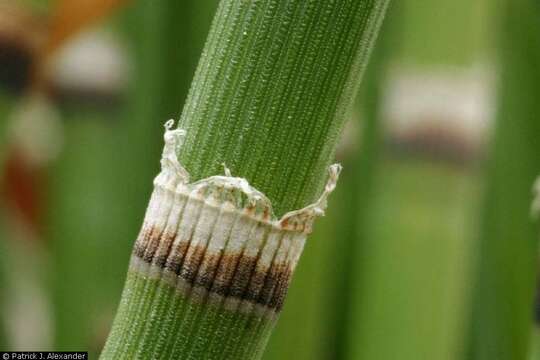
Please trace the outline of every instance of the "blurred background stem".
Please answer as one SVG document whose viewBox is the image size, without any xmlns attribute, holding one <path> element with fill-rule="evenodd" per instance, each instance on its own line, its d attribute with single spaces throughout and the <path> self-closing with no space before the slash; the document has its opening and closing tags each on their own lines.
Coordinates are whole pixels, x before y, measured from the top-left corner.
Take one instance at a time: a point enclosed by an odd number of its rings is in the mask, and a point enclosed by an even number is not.
<svg viewBox="0 0 540 360">
<path fill-rule="evenodd" d="M 179 100 L 185 97 L 195 66 L 216 2 L 212 0 L 194 1 L 159 0 L 155 1 L 135 1 L 118 24 L 128 36 L 135 61 L 132 71 L 133 78 L 128 90 L 126 110 L 113 112 L 108 109 L 71 107 L 63 110 L 66 144 L 54 168 L 51 179 L 49 236 L 52 241 L 55 327 L 55 349 L 90 349 L 93 357 L 102 348 L 121 288 L 133 239 L 136 235 L 152 186 L 152 180 L 159 170 L 158 160 L 162 145 L 163 124 L 167 119 L 177 117 L 180 111 Z M 194 13 L 199 21 L 194 22 Z M 80 194 L 79 199 L 72 194 Z"/>
<path fill-rule="evenodd" d="M 501 1 L 499 37 L 499 52 L 501 64 L 501 82 L 499 88 L 497 117 L 494 136 L 491 145 L 489 165 L 486 178 L 487 186 L 484 199 L 484 206 L 478 267 L 476 273 L 474 300 L 471 322 L 471 338 L 469 346 L 469 359 L 480 360 L 494 359 L 503 360 L 525 359 L 529 350 L 533 315 L 533 299 L 537 282 L 538 226 L 531 219 L 530 212 L 532 184 L 540 171 L 540 122 L 538 116 L 540 109 L 540 66 L 540 4 L 533 0 Z"/>
<path fill-rule="evenodd" d="M 451 150 L 441 150 L 441 144 L 454 136 L 460 116 L 452 111 L 459 109 L 460 103 L 450 96 L 468 88 L 470 68 L 477 63 L 485 45 L 473 15 L 482 9 L 480 3 L 454 2 L 450 3 L 405 1 L 395 5 L 389 14 L 395 27 L 389 30 L 390 52 L 380 97 L 379 123 L 384 141 L 384 147 L 373 170 L 372 200 L 365 220 L 356 220 L 359 233 L 352 267 L 354 283 L 351 299 L 352 308 L 348 315 L 348 343 L 346 347 L 346 358 L 388 360 L 397 359 L 460 359 L 469 287 L 466 280 L 470 274 L 473 221 L 477 207 L 478 179 L 475 158 L 470 154 L 460 159 L 451 157 L 463 148 L 464 143 L 453 144 Z M 443 97 L 451 111 L 429 108 L 414 102 L 418 98 Z M 422 147 L 422 141 L 434 137 L 434 145 L 421 152 L 414 146 Z M 400 114 L 394 99 L 399 83 L 402 87 Z M 410 124 L 400 133 L 395 123 L 403 123 L 406 116 Z M 453 81 L 456 75 L 467 80 L 464 85 Z M 416 113 L 405 113 L 416 106 Z"/>
<path fill-rule="evenodd" d="M 7 338 L 8 334 L 7 327 L 7 321 L 5 311 L 5 303 L 6 291 L 2 291 L 0 294 L 0 349 L 8 349 L 8 345 L 9 343 Z M 0 284 L 6 284 L 6 274 L 7 272 L 5 268 L 6 264 L 3 258 L 0 262 Z M 4 219 L 0 217 L 0 238 L 6 238 L 7 234 L 5 227 Z M 2 241 L 0 244 L 0 255 L 7 254 L 5 247 L 6 244 Z M 3 215 L 4 210 L 2 206 L 0 206 L 0 215 Z"/>
<path fill-rule="evenodd" d="M 383 143 L 383 126 L 381 109 L 384 85 L 388 74 L 389 53 L 393 47 L 392 41 L 393 33 L 399 28 L 400 18 L 394 14 L 400 2 L 395 1 L 390 4 L 386 21 L 382 29 L 378 46 L 374 52 L 358 100 L 359 125 L 356 135 L 359 141 L 352 157 L 344 161 L 344 166 L 350 165 L 351 171 L 348 177 L 344 178 L 344 188 L 339 211 L 342 216 L 337 223 L 336 236 L 338 240 L 336 253 L 337 267 L 335 297 L 334 301 L 335 317 L 334 349 L 328 357 L 334 359 L 355 359 L 354 348 L 358 340 L 357 335 L 358 326 L 363 320 L 358 312 L 364 296 L 360 290 L 363 279 L 363 266 L 366 262 L 362 248 L 368 240 L 368 225 L 372 217 L 373 197 L 376 184 Z"/>
</svg>

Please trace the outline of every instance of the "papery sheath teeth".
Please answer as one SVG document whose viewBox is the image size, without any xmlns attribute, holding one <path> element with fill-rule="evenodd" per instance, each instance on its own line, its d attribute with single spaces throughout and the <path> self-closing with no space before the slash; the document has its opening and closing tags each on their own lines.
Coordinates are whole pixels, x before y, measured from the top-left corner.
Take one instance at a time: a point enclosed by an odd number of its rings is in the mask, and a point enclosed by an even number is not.
<svg viewBox="0 0 540 360">
<path fill-rule="evenodd" d="M 323 215 L 329 194 L 334 190 L 342 167 L 338 163 L 329 168 L 329 179 L 322 194 L 316 202 L 301 209 L 289 212 L 278 220 L 273 214 L 271 203 L 264 194 L 251 186 L 246 179 L 232 176 L 229 169 L 224 165 L 225 176 L 214 176 L 191 183 L 189 174 L 176 157 L 186 132 L 178 129 L 172 131 L 173 121 L 168 121 L 165 127 L 165 144 L 161 161 L 162 170 L 154 181 L 154 189 L 140 233 L 134 247 L 131 266 L 132 271 L 163 280 L 183 291 L 192 298 L 223 302 L 226 309 L 271 314 L 280 310 L 292 275 L 316 217 Z"/>
</svg>

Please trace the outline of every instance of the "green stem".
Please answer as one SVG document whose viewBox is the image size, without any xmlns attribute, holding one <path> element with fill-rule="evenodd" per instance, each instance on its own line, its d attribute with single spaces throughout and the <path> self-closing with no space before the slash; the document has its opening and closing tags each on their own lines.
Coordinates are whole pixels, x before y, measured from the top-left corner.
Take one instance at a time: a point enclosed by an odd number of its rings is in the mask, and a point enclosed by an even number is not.
<svg viewBox="0 0 540 360">
<path fill-rule="evenodd" d="M 532 185 L 540 170 L 540 153 L 538 143 L 540 136 L 540 122 L 538 118 L 540 87 L 540 70 L 538 66 L 540 59 L 540 5 L 534 0 L 509 0 L 504 2 L 500 49 L 502 67 L 497 122 L 492 146 L 480 248 L 480 260 L 478 265 L 472 317 L 472 328 L 469 358 L 478 360 L 489 359 L 525 359 L 528 352 L 533 315 L 533 302 L 537 271 L 537 250 L 538 227 L 530 218 L 531 191 Z"/>
<path fill-rule="evenodd" d="M 7 323 L 3 311 L 0 315 L 0 349 L 8 349 L 7 328 L 6 330 Z M 5 215 L 5 211 L 3 207 L 0 207 L 0 235 L 3 238 L 7 238 L 7 233 L 4 219 Z M 2 284 L 6 284 L 6 266 L 5 261 L 3 258 L 0 264 L 0 279 Z M 3 309 L 5 308 L 5 290 L 0 296 L 0 308 Z M 4 241 L 0 245 L 0 250 L 2 254 L 6 254 L 6 247 Z M 4 290 L 6 286 L 3 285 Z"/>
<path fill-rule="evenodd" d="M 54 345 L 56 349 L 87 349 L 91 357 L 101 350 L 107 334 L 103 326 L 112 318 L 122 285 L 131 246 L 147 201 L 141 194 L 148 194 L 152 190 L 151 180 L 158 168 L 156 160 L 160 151 L 163 119 L 179 116 L 178 99 L 186 96 L 196 61 L 194 54 L 202 49 L 204 41 L 191 24 L 190 14 L 197 11 L 200 26 L 209 26 L 215 0 L 180 1 L 172 0 L 140 1 L 128 8 L 119 24 L 127 36 L 135 58 L 133 78 L 129 87 L 127 107 L 120 112 L 111 112 L 106 109 L 85 107 L 84 112 L 77 105 L 64 110 L 66 139 L 62 153 L 51 174 L 48 203 L 48 237 L 51 243 L 54 269 L 52 279 L 54 319 Z M 100 278 L 100 291 L 88 291 L 88 283 L 94 283 Z M 170 43 L 173 39 L 184 45 L 171 49 Z M 172 75 L 176 81 L 170 81 Z"/>
<path fill-rule="evenodd" d="M 243 177 L 269 197 L 278 215 L 311 203 L 320 192 L 325 179 L 326 169 L 333 159 L 335 146 L 345 120 L 345 113 L 353 100 L 387 1 L 373 0 L 354 1 L 342 0 L 332 2 L 271 0 L 257 1 L 221 1 L 221 3 L 181 118 L 179 126 L 188 132 L 180 154 L 181 161 L 196 180 L 222 172 L 222 162 L 229 167 L 234 175 Z"/>
<path fill-rule="evenodd" d="M 314 217 L 324 209 L 327 195 L 333 190 L 339 167 L 332 167 L 324 193 L 318 201 L 335 146 L 386 7 L 387 0 L 339 0 L 330 2 L 281 0 L 222 0 L 215 18 L 179 124 L 180 130 L 166 130 L 162 171 L 155 181 L 155 188 L 140 235 L 135 246 L 123 296 L 102 358 L 258 359 L 261 355 L 283 303 L 284 297 Z M 235 177 L 211 177 L 222 172 L 222 162 L 231 169 Z M 276 216 L 304 206 L 313 201 L 311 206 L 277 220 Z"/>
<path fill-rule="evenodd" d="M 381 39 L 373 57 L 370 67 L 363 85 L 359 102 L 361 106 L 362 116 L 361 130 L 358 136 L 360 143 L 358 154 L 349 160 L 352 169 L 349 178 L 344 178 L 344 186 L 348 187 L 339 211 L 343 215 L 336 227 L 338 230 L 336 236 L 341 243 L 341 250 L 338 254 L 340 266 L 340 273 L 336 276 L 335 303 L 335 325 L 333 359 L 346 359 L 351 347 L 356 341 L 357 334 L 351 332 L 352 315 L 356 306 L 360 301 L 354 297 L 358 282 L 361 276 L 362 253 L 360 244 L 365 241 L 370 209 L 372 205 L 373 192 L 377 170 L 382 134 L 382 124 L 380 120 L 380 105 L 383 81 L 386 69 L 386 52 L 387 48 L 385 38 L 389 32 L 382 30 Z"/>
</svg>

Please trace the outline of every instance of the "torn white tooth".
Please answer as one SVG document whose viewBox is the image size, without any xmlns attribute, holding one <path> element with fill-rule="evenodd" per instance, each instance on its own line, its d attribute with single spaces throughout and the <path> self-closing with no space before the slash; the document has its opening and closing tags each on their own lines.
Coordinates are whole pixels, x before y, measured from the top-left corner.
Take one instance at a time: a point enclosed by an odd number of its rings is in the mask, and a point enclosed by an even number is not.
<svg viewBox="0 0 540 360">
<path fill-rule="evenodd" d="M 230 170 L 226 165 L 225 163 L 222 163 L 223 169 L 224 167 L 224 172 L 226 177 L 232 177 L 231 171 Z"/>
<path fill-rule="evenodd" d="M 174 125 L 174 120 L 170 119 L 165 124 L 164 145 L 161 162 L 161 172 L 155 180 L 156 182 L 160 177 L 166 179 L 176 180 L 181 183 L 188 184 L 190 177 L 188 171 L 178 162 L 177 153 L 183 143 L 186 132 L 182 129 L 171 129 Z"/>
<path fill-rule="evenodd" d="M 284 214 L 279 222 L 283 227 L 287 224 L 291 225 L 295 228 L 304 224 L 310 227 L 305 231 L 310 233 L 313 220 L 317 217 L 324 216 L 327 205 L 328 196 L 333 192 L 336 186 L 342 167 L 340 164 L 332 164 L 329 169 L 329 177 L 326 184 L 325 189 L 319 198 L 316 202 L 301 209 L 292 211 Z"/>
<path fill-rule="evenodd" d="M 262 220 L 279 229 L 307 233 L 311 232 L 314 219 L 325 214 L 328 196 L 334 191 L 342 167 L 338 164 L 331 165 L 329 169 L 329 177 L 323 192 L 316 202 L 301 209 L 288 212 L 278 220 L 273 213 L 271 202 L 263 193 L 251 186 L 246 179 L 232 176 L 230 169 L 223 163 L 225 176 L 213 176 L 190 183 L 190 174 L 180 163 L 177 156 L 183 143 L 186 132 L 181 129 L 172 129 L 174 125 L 174 120 L 170 120 L 165 123 L 164 146 L 161 162 L 161 171 L 154 181 L 155 186 L 167 189 L 175 193 L 182 193 L 189 197 L 193 194 L 202 194 L 206 200 L 212 202 L 212 196 L 216 202 L 226 201 L 235 205 L 237 209 L 250 214 L 255 218 L 262 216 Z"/>
</svg>

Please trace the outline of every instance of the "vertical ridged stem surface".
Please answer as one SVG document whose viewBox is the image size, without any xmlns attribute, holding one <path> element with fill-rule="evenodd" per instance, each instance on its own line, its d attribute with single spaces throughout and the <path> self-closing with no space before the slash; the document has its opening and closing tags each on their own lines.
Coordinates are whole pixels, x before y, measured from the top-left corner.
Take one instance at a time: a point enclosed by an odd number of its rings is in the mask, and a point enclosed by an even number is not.
<svg viewBox="0 0 540 360">
<path fill-rule="evenodd" d="M 282 305 L 293 272 L 314 218 L 324 211 L 327 196 L 334 188 L 340 166 L 329 167 L 347 111 L 351 104 L 386 7 L 387 0 L 340 0 L 323 2 L 310 0 L 222 0 L 219 6 L 176 132 L 168 129 L 161 173 L 155 181 L 155 187 L 141 232 L 136 242 L 121 303 L 102 358 L 107 359 L 158 358 L 205 359 L 260 359 Z M 172 133 L 180 139 L 176 147 Z M 174 159 L 168 153 L 174 147 Z"/>
<path fill-rule="evenodd" d="M 227 0 L 221 3 L 200 62 L 179 126 L 187 131 L 186 141 L 180 151 L 180 160 L 196 180 L 222 172 L 222 162 L 231 169 L 233 175 L 243 177 L 269 197 L 278 215 L 304 206 L 313 201 L 320 192 L 325 178 L 326 169 L 333 159 L 335 146 L 345 120 L 345 112 L 351 105 L 387 2 L 376 0 L 301 1 L 285 0 L 269 0 L 249 1 Z"/>
</svg>

